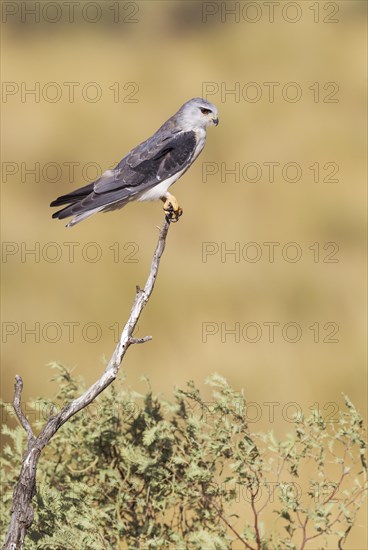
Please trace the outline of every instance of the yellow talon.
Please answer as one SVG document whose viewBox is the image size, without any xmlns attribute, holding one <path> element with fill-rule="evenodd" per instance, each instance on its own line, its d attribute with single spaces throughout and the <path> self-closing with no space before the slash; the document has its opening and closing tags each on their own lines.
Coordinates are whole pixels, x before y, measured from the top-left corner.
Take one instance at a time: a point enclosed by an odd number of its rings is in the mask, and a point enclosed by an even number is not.
<svg viewBox="0 0 368 550">
<path fill-rule="evenodd" d="M 169 222 L 178 222 L 179 218 L 183 213 L 182 209 L 179 205 L 177 199 L 171 194 L 167 193 L 166 196 L 161 199 L 164 203 L 163 208 L 166 214 L 166 220 Z"/>
</svg>

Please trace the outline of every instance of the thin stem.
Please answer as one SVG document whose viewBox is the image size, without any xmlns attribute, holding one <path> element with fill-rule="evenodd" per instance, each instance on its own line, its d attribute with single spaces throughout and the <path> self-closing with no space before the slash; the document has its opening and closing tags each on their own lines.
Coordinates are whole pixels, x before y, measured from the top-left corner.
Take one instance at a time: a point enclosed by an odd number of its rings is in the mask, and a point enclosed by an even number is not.
<svg viewBox="0 0 368 550">
<path fill-rule="evenodd" d="M 251 507 L 253 512 L 254 518 L 254 526 L 257 545 L 257 550 L 261 550 L 261 539 L 260 535 L 258 522 L 259 518 L 258 515 L 255 505 L 255 498 L 258 492 L 258 488 L 255 493 L 251 492 Z"/>
<path fill-rule="evenodd" d="M 249 544 L 235 529 L 228 521 L 224 516 L 219 508 L 213 500 L 213 505 L 217 513 L 220 518 L 234 534 L 244 545 L 249 550 L 257 550 Z"/>
</svg>

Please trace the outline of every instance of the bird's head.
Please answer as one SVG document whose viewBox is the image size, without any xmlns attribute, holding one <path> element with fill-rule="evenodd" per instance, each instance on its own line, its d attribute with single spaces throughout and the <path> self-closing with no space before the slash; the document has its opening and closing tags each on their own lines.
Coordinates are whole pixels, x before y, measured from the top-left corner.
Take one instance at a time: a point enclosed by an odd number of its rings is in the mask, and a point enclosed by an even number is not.
<svg viewBox="0 0 368 550">
<path fill-rule="evenodd" d="M 178 114 L 181 126 L 185 129 L 192 129 L 200 127 L 204 129 L 208 127 L 208 126 L 217 125 L 219 121 L 217 108 L 213 104 L 206 100 L 201 98 L 193 98 L 187 102 L 179 109 Z"/>
</svg>

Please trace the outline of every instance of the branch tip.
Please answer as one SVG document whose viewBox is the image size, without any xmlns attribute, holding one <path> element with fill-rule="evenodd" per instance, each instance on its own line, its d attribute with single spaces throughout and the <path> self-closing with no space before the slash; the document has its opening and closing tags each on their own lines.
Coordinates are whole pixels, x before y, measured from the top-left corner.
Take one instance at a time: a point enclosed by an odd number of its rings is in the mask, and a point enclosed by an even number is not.
<svg viewBox="0 0 368 550">
<path fill-rule="evenodd" d="M 146 342 L 152 340 L 152 336 L 148 336 L 150 335 L 140 338 L 136 338 L 130 337 L 129 340 L 129 344 L 141 344 Z"/>
<path fill-rule="evenodd" d="M 28 420 L 24 414 L 21 408 L 21 398 L 23 387 L 23 381 L 21 375 L 16 375 L 15 378 L 16 382 L 15 383 L 13 403 L 13 407 L 17 417 L 22 426 L 26 432 L 27 436 L 28 442 L 34 439 L 34 436 L 32 428 Z"/>
</svg>

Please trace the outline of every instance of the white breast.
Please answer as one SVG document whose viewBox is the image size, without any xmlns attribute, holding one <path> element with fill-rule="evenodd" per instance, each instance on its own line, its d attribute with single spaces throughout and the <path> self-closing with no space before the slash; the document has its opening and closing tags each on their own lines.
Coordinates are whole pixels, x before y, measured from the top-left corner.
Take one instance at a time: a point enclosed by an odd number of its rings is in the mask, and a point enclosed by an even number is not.
<svg viewBox="0 0 368 550">
<path fill-rule="evenodd" d="M 173 183 L 178 180 L 185 170 L 184 168 L 183 170 L 170 177 L 156 185 L 152 188 L 142 193 L 137 200 L 140 201 L 148 201 L 157 200 L 164 196 L 167 192 L 169 188 Z"/>
</svg>

